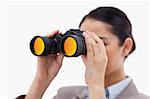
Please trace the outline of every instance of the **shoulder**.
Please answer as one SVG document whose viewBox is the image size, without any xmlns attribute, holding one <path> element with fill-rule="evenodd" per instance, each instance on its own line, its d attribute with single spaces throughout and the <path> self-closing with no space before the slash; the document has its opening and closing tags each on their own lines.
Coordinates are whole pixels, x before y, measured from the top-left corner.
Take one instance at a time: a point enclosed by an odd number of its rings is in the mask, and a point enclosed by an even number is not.
<svg viewBox="0 0 150 99">
<path fill-rule="evenodd" d="M 64 86 L 66 87 L 61 87 L 58 91 L 58 93 L 73 93 L 77 91 L 82 90 L 84 88 L 86 88 L 86 86 Z"/>
<path fill-rule="evenodd" d="M 150 99 L 150 96 L 149 96 L 139 93 L 139 94 L 134 96 L 134 99 Z"/>
<path fill-rule="evenodd" d="M 81 91 L 84 91 L 82 90 L 88 88 L 85 86 L 64 86 L 66 87 L 62 87 L 57 91 L 57 95 L 54 96 L 53 99 L 73 99 L 71 98 L 75 96 L 73 95 L 75 95 Z"/>
<path fill-rule="evenodd" d="M 132 79 L 131 81 L 125 89 L 124 87 L 124 90 L 115 98 L 118 99 L 150 99 L 150 97 L 141 93 L 139 93 L 138 89 L 137 89 L 135 84 Z"/>
</svg>

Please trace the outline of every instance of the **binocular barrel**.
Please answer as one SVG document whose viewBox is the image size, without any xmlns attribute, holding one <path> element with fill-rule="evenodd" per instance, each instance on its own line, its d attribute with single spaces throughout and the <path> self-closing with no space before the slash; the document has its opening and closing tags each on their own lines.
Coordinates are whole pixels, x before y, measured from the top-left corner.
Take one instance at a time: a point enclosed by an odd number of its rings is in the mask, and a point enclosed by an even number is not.
<svg viewBox="0 0 150 99">
<path fill-rule="evenodd" d="M 72 29 L 68 30 L 65 34 L 57 34 L 55 35 L 51 38 L 49 38 L 45 36 L 37 36 L 33 37 L 33 38 L 30 43 L 30 49 L 33 54 L 37 56 L 45 56 L 49 54 L 52 54 L 63 53 L 64 56 L 71 57 L 76 57 L 83 54 L 86 54 L 86 46 L 85 41 L 83 35 L 82 36 L 83 31 L 81 31 L 78 29 Z"/>
</svg>

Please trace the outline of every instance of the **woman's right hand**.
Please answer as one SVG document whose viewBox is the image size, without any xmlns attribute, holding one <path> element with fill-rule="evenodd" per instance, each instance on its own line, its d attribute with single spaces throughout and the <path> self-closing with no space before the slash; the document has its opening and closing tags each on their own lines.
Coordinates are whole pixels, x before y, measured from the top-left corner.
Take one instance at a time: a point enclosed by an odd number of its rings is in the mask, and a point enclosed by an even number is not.
<svg viewBox="0 0 150 99">
<path fill-rule="evenodd" d="M 61 67 L 62 63 L 64 57 L 63 54 L 57 53 L 59 54 L 50 54 L 46 56 L 42 56 L 38 57 L 37 66 L 37 71 L 36 75 L 38 78 L 39 79 L 44 81 L 48 81 L 49 83 L 54 79 L 58 72 Z M 60 34 L 62 33 L 58 31 L 60 30 L 55 30 L 57 31 L 54 31 L 50 34 L 47 35 L 47 37 L 52 37 L 56 34 Z"/>
<path fill-rule="evenodd" d="M 29 91 L 25 98 L 26 99 L 41 99 L 44 93 L 50 84 L 51 82 L 55 77 L 60 69 L 62 65 L 62 63 L 64 56 L 62 54 L 58 53 L 59 54 L 50 54 L 46 56 L 40 56 L 38 57 L 37 66 L 37 70 L 35 78 L 33 81 Z M 48 37 L 52 37 L 56 34 L 62 34 L 57 30 L 53 32 L 50 34 L 46 36 Z"/>
</svg>

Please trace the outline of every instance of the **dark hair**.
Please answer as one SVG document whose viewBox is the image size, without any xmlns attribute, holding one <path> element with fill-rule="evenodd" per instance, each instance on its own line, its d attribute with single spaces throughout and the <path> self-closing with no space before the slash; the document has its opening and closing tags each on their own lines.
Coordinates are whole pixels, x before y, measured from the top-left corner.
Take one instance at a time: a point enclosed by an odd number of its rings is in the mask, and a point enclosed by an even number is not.
<svg viewBox="0 0 150 99">
<path fill-rule="evenodd" d="M 120 41 L 119 44 L 121 46 L 122 46 L 126 38 L 130 37 L 132 39 L 133 43 L 132 49 L 131 50 L 129 54 L 133 52 L 135 50 L 136 46 L 135 47 L 135 42 L 132 35 L 132 27 L 130 21 L 124 12 L 118 9 L 119 8 L 111 7 L 99 7 L 95 9 L 88 13 L 90 14 L 86 15 L 85 15 L 79 25 L 80 28 L 81 24 L 85 21 L 86 18 L 96 19 L 95 20 L 101 21 L 108 24 L 112 26 L 112 30 L 111 32 L 118 37 L 119 41 Z"/>
</svg>

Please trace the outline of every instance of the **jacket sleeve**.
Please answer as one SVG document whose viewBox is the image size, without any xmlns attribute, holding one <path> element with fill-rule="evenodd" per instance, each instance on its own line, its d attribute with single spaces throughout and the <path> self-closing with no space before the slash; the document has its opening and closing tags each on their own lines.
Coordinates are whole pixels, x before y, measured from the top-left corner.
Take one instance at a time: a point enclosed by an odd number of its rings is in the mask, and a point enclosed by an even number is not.
<svg viewBox="0 0 150 99">
<path fill-rule="evenodd" d="M 140 95 L 136 95 L 135 94 L 134 99 L 150 99 L 150 96 L 149 96 L 142 94 L 138 94 Z"/>
<path fill-rule="evenodd" d="M 25 99 L 25 96 L 27 95 L 21 95 L 15 98 L 16 99 Z"/>
<path fill-rule="evenodd" d="M 52 99 L 79 99 L 77 93 L 77 92 L 83 88 L 83 86 L 66 86 L 68 87 L 63 87 L 58 90 L 57 93 Z"/>
<path fill-rule="evenodd" d="M 57 94 L 51 99 L 72 99 L 73 95 L 72 90 L 69 90 L 68 87 L 62 87 L 64 88 L 60 88 L 57 92 Z"/>
</svg>

